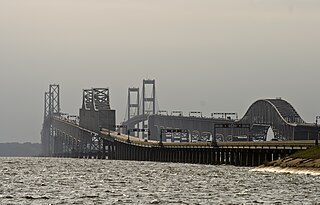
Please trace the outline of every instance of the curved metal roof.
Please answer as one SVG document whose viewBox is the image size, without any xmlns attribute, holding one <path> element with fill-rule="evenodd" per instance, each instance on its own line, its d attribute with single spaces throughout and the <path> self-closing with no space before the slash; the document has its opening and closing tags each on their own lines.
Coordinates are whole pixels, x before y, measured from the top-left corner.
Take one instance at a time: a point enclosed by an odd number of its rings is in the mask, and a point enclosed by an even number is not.
<svg viewBox="0 0 320 205">
<path fill-rule="evenodd" d="M 258 100 L 251 105 L 247 111 L 244 116 L 240 121 L 244 119 L 248 114 L 251 110 L 256 110 L 256 108 L 264 110 L 266 105 L 261 102 L 263 102 L 269 104 L 274 110 L 277 114 L 284 122 L 292 125 L 292 123 L 295 124 L 300 124 L 305 123 L 305 122 L 290 103 L 280 98 L 276 98 L 278 99 L 262 99 Z M 256 113 L 256 115 L 261 115 L 261 113 Z M 272 110 L 268 110 L 269 113 Z"/>
<path fill-rule="evenodd" d="M 294 108 L 290 103 L 284 100 L 279 98 L 280 99 L 265 99 L 265 101 L 266 101 L 273 105 L 282 117 L 287 121 L 299 123 L 305 122 L 303 120 Z"/>
<path fill-rule="evenodd" d="M 276 107 L 280 114 L 284 117 L 299 117 L 301 118 L 297 112 L 291 104 L 284 100 L 280 99 L 265 99 L 268 101 Z"/>
</svg>

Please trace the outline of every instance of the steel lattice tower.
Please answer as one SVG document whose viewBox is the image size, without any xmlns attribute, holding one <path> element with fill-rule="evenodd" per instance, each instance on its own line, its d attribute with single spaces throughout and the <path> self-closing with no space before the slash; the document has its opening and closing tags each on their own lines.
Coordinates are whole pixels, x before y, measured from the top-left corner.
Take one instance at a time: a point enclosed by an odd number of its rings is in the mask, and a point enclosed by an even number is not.
<svg viewBox="0 0 320 205">
<path fill-rule="evenodd" d="M 60 114 L 60 89 L 59 85 L 53 84 L 52 83 L 49 87 L 49 92 L 45 92 L 44 101 L 44 120 L 42 129 L 41 133 L 42 153 L 42 155 L 46 156 L 50 156 L 54 153 L 55 141 L 55 135 L 56 135 L 55 131 L 52 127 L 52 117 L 55 116 L 59 116 Z"/>
</svg>

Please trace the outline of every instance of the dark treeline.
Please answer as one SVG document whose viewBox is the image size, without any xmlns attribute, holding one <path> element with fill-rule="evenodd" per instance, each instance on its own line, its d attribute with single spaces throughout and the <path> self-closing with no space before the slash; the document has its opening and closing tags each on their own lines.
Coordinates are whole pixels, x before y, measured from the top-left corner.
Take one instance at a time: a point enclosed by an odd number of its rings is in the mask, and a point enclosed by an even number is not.
<svg viewBox="0 0 320 205">
<path fill-rule="evenodd" d="M 0 143 L 0 157 L 28 157 L 37 156 L 40 154 L 41 150 L 41 144 L 37 143 Z"/>
</svg>

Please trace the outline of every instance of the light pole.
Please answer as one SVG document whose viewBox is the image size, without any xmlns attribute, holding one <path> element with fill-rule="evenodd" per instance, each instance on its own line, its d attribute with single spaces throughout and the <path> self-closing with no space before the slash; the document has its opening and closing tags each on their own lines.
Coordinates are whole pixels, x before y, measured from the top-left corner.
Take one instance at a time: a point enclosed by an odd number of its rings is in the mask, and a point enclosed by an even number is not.
<svg viewBox="0 0 320 205">
<path fill-rule="evenodd" d="M 216 124 L 213 124 L 213 136 L 212 137 L 211 146 L 216 147 L 217 146 L 216 133 Z"/>
<path fill-rule="evenodd" d="M 318 125 L 318 121 L 320 118 L 320 116 L 316 116 L 316 123 L 314 124 Z"/>
<path fill-rule="evenodd" d="M 160 140 L 159 145 L 162 146 L 163 145 L 162 140 L 162 134 L 164 130 L 161 128 L 160 131 Z"/>
<path fill-rule="evenodd" d="M 129 138 L 130 132 L 130 130 L 127 130 L 127 138 L 128 136 L 127 140 L 128 144 L 130 141 L 130 136 Z"/>
<path fill-rule="evenodd" d="M 320 116 L 316 116 L 316 123 L 315 123 L 317 128 L 318 134 L 317 133 L 317 138 L 315 142 L 315 145 L 318 146 L 319 137 L 319 133 L 320 133 L 318 129 L 318 121 L 320 118 Z"/>
</svg>

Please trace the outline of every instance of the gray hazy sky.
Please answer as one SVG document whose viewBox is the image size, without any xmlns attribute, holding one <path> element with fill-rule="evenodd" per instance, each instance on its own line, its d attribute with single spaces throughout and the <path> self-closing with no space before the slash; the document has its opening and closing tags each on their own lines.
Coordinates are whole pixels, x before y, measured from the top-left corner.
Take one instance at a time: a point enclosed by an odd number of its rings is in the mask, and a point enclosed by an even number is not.
<svg viewBox="0 0 320 205">
<path fill-rule="evenodd" d="M 43 115 L 43 96 L 50 83 L 59 83 L 61 87 L 61 97 L 62 111 L 77 114 L 81 104 L 83 88 L 100 87 L 109 87 L 111 91 L 111 107 L 117 110 L 117 121 L 124 119 L 128 87 L 141 85 L 144 78 L 156 79 L 157 87 L 157 97 L 160 109 L 168 110 L 201 111 L 207 116 L 212 112 L 238 112 L 241 117 L 254 101 L 261 98 L 281 97 L 292 103 L 302 117 L 309 122 L 313 122 L 316 115 L 320 115 L 320 0 L 122 0 L 0 0 L 0 111 L 0 142 L 39 142 Z"/>
</svg>

